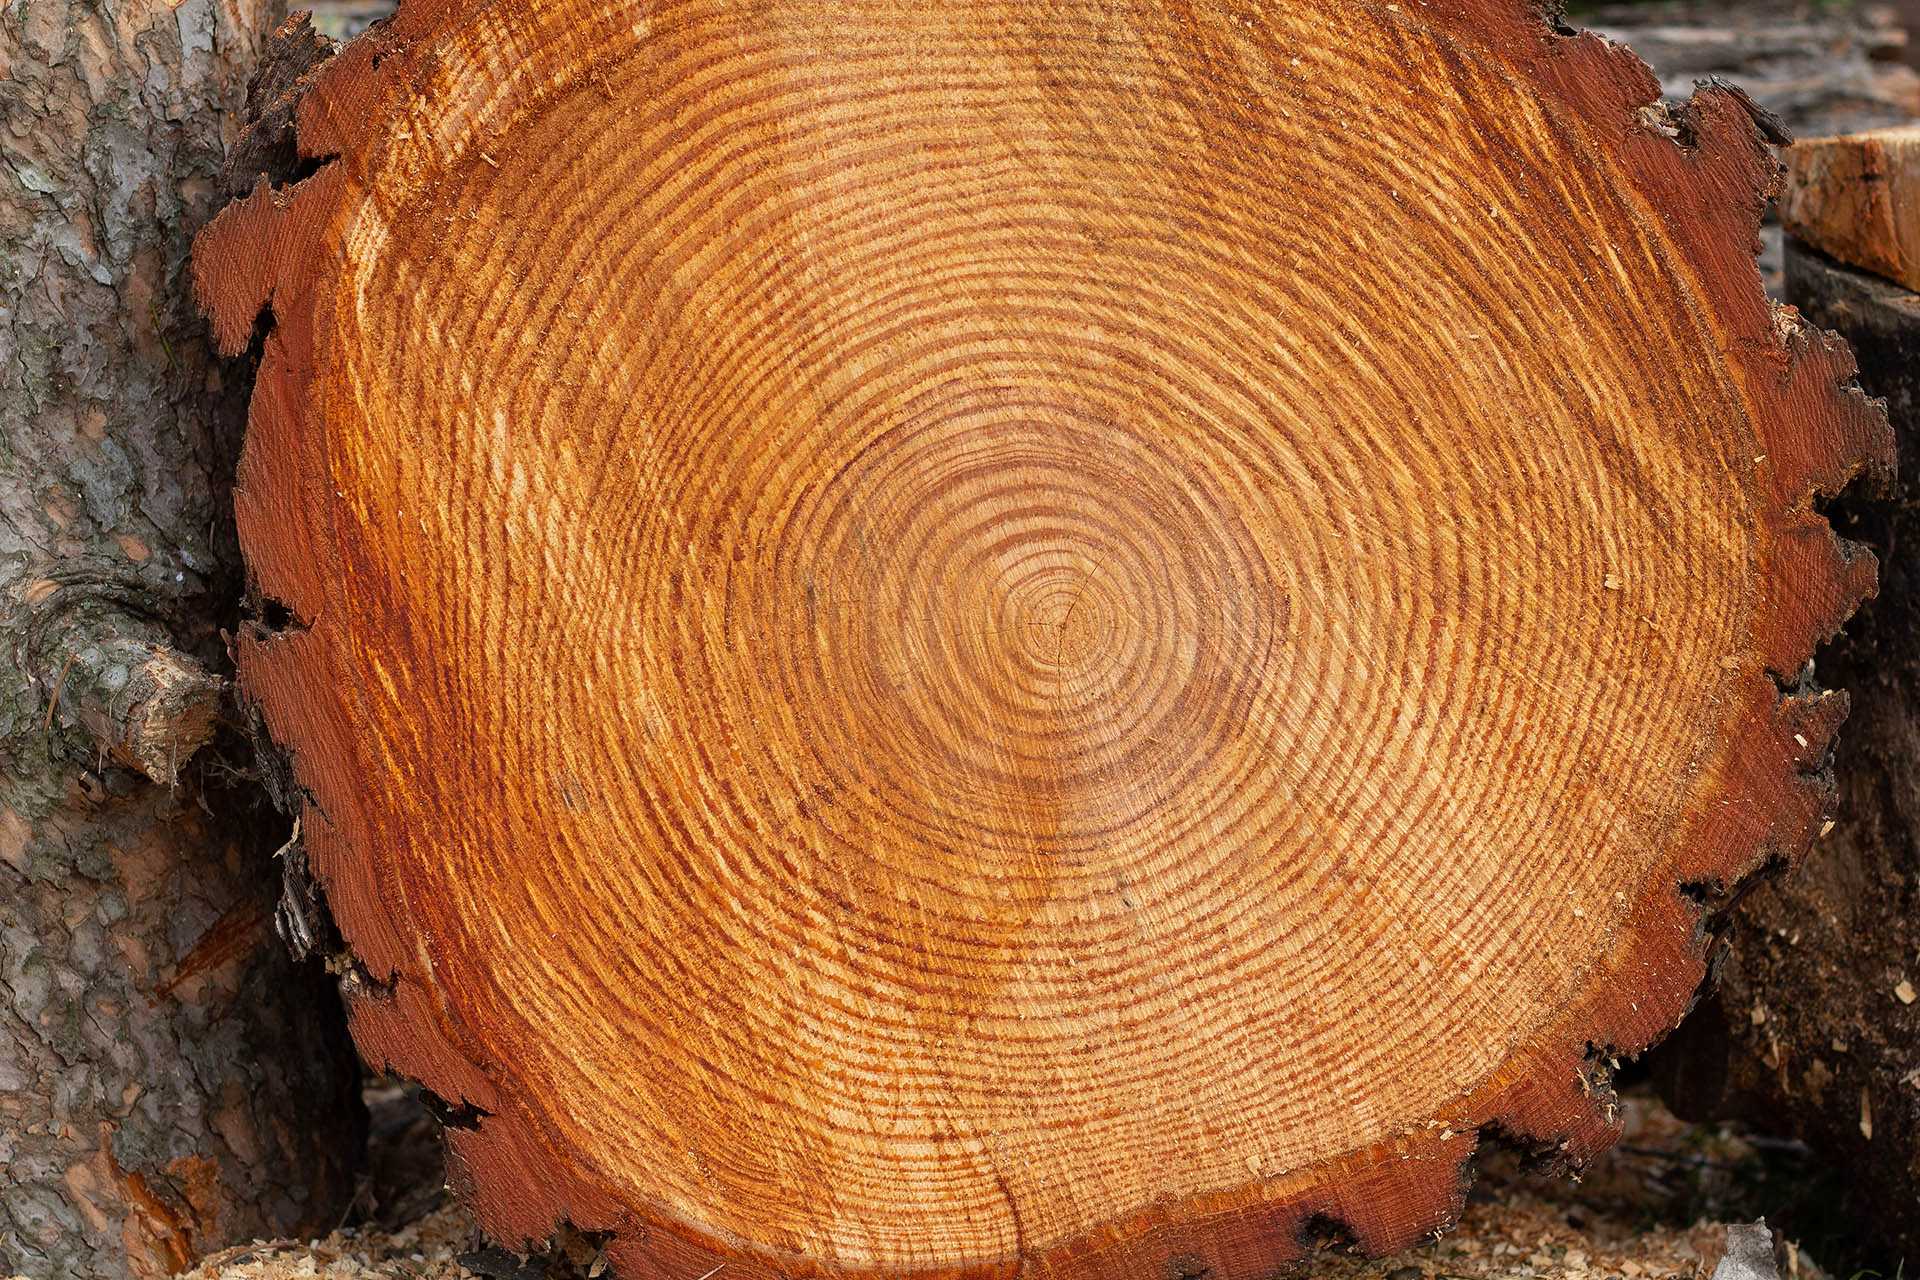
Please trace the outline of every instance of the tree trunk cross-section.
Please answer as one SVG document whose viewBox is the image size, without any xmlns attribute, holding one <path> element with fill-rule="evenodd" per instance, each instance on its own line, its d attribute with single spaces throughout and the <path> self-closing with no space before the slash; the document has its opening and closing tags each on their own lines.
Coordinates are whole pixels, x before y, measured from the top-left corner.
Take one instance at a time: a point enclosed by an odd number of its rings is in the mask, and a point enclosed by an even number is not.
<svg viewBox="0 0 1920 1280">
<path fill-rule="evenodd" d="M 1777 169 L 1745 97 L 1716 87 L 1671 110 L 1637 59 L 1511 2 L 963 4 L 412 0 L 318 76 L 296 116 L 312 176 L 229 208 L 197 248 L 198 287 L 229 350 L 273 312 L 238 489 L 240 532 L 260 588 L 292 621 L 242 638 L 241 671 L 307 790 L 306 847 L 354 955 L 353 1029 L 368 1057 L 418 1077 L 466 1117 L 449 1135 L 455 1178 L 490 1231 L 511 1241 L 595 1230 L 629 1275 L 1266 1276 L 1332 1223 L 1370 1251 L 1399 1248 L 1450 1218 L 1480 1133 L 1497 1128 L 1581 1161 L 1612 1136 L 1607 1061 L 1671 1029 L 1703 978 L 1706 910 L 1749 873 L 1802 852 L 1832 793 L 1824 761 L 1845 697 L 1800 689 L 1794 677 L 1875 580 L 1813 506 L 1891 449 L 1843 346 L 1767 305 L 1750 255 Z"/>
</svg>

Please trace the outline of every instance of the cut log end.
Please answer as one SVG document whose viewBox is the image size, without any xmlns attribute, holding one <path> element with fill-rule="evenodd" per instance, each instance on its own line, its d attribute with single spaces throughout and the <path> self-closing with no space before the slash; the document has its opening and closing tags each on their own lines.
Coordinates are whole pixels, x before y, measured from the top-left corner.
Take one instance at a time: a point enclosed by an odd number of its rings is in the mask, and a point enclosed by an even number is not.
<svg viewBox="0 0 1920 1280">
<path fill-rule="evenodd" d="M 167 786 L 175 782 L 184 763 L 213 737 L 226 683 L 192 659 L 170 648 L 148 650 L 131 670 L 126 688 L 108 704 L 110 718 L 103 727 L 118 734 L 115 751 L 155 781 Z"/>
<path fill-rule="evenodd" d="M 101 755 L 136 770 L 163 787 L 175 785 L 185 764 L 214 736 L 227 684 L 197 660 L 169 645 L 162 629 L 143 617 L 112 606 L 75 609 L 48 606 L 43 599 L 28 642 L 37 676 L 47 688 L 46 722 L 50 728 L 56 718 L 84 729 Z"/>
<path fill-rule="evenodd" d="M 1787 151 L 1789 176 L 1781 202 L 1781 220 L 1793 234 L 1840 261 L 1920 291 L 1920 127 L 1905 127 L 1805 140 Z"/>
<path fill-rule="evenodd" d="M 1657 86 L 1632 57 L 1592 37 L 1553 35 L 1527 3 L 1053 6 L 672 2 L 645 10 L 415 1 L 338 55 L 299 103 L 300 149 L 339 158 L 285 192 L 259 188 L 202 238 L 196 278 L 229 347 L 274 310 L 236 501 L 253 572 L 305 628 L 242 639 L 242 676 L 311 794 L 304 843 L 363 972 L 352 1016 L 365 1054 L 420 1079 L 468 1121 L 449 1133 L 455 1180 L 492 1233 L 519 1241 L 571 1221 L 633 1275 L 1267 1275 L 1331 1221 L 1371 1252 L 1394 1250 L 1450 1219 L 1479 1133 L 1496 1128 L 1579 1161 L 1612 1136 L 1608 1062 L 1669 1030 L 1703 977 L 1702 901 L 1804 848 L 1831 795 L 1821 769 L 1845 699 L 1781 689 L 1873 584 L 1873 561 L 1842 546 L 1812 504 L 1863 467 L 1890 465 L 1889 437 L 1838 349 L 1765 304 L 1750 249 L 1776 170 L 1744 98 L 1721 88 L 1649 121 Z"/>
</svg>

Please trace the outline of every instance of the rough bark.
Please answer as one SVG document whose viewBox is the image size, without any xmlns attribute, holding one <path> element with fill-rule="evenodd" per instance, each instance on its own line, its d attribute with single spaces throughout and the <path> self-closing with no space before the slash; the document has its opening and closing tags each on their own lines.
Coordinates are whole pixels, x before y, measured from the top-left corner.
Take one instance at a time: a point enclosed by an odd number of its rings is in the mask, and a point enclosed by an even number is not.
<svg viewBox="0 0 1920 1280">
<path fill-rule="evenodd" d="M 1895 1257 L 1920 1258 L 1920 558 L 1914 470 L 1909 464 L 1896 487 L 1880 495 L 1848 495 L 1836 512 L 1840 528 L 1882 555 L 1882 589 L 1820 657 L 1821 676 L 1855 690 L 1855 708 L 1835 750 L 1840 799 L 1835 823 L 1799 870 L 1750 896 L 1733 918 L 1717 992 L 1661 1052 L 1655 1066 L 1675 1109 L 1697 1118 L 1739 1117 L 1766 1131 L 1804 1138 L 1848 1174 L 1849 1205 L 1862 1236 Z M 1885 397 L 1907 463 L 1920 436 L 1920 295 L 1788 242 L 1786 295 L 1810 320 L 1841 332 L 1857 351 L 1863 387 Z"/>
<path fill-rule="evenodd" d="M 352 1027 L 367 1058 L 414 1076 L 445 1103 L 453 1182 L 510 1245 L 573 1225 L 633 1276 L 1265 1277 L 1341 1231 L 1367 1251 L 1393 1251 L 1450 1219 L 1481 1135 L 1500 1131 L 1577 1164 L 1615 1135 L 1610 1061 L 1668 1032 L 1705 975 L 1705 917 L 1752 874 L 1800 855 L 1832 800 L 1826 748 L 1847 701 L 1799 678 L 1814 648 L 1873 587 L 1874 561 L 1835 538 L 1816 500 L 1891 459 L 1887 426 L 1854 388 L 1845 347 L 1765 301 L 1751 249 L 1776 174 L 1770 118 L 1724 85 L 1675 107 L 1624 50 L 1547 24 L 1527 0 L 1294 4 L 666 0 L 641 12 L 571 0 L 414 0 L 317 74 L 296 112 L 311 175 L 225 210 L 196 247 L 196 278 L 223 346 L 238 350 L 272 314 L 235 497 L 243 544 L 271 612 L 244 630 L 239 667 L 303 786 L 302 841 L 348 946 Z"/>
<path fill-rule="evenodd" d="M 254 61 L 269 29 L 269 5 L 233 0 L 36 1 L 0 7 L 0 1271 L 38 1276 L 157 1276 L 235 1238 L 326 1228 L 340 1213 L 354 1143 L 353 1063 L 333 1023 L 340 1014 L 325 976 L 293 963 L 272 933 L 275 832 L 231 745 L 201 750 L 224 721 L 224 643 L 241 587 L 228 496 L 246 387 L 211 359 L 184 284 L 189 239 L 222 195 L 221 168 Z"/>
</svg>

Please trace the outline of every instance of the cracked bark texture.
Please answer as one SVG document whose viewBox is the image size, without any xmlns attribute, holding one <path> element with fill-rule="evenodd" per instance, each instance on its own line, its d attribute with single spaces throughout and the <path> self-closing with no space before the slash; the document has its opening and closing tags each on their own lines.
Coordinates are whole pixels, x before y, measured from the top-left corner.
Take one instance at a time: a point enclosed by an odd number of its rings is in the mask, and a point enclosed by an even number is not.
<svg viewBox="0 0 1920 1280">
<path fill-rule="evenodd" d="M 184 284 L 189 239 L 221 195 L 221 177 L 252 67 L 277 16 L 266 3 L 37 0 L 0 6 L 0 1275 L 121 1277 L 162 1275 L 233 1239 L 325 1229 L 340 1215 L 358 1126 L 353 1070 L 332 985 L 310 966 L 296 966 L 272 934 L 275 828 L 257 792 L 212 750 L 227 668 L 220 628 L 231 620 L 240 587 L 228 492 L 247 388 L 210 358 Z"/>
</svg>

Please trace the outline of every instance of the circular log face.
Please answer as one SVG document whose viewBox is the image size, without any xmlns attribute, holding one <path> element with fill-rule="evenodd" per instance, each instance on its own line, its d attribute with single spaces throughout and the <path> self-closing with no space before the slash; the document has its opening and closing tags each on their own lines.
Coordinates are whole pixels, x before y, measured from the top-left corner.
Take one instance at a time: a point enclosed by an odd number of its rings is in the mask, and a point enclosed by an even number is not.
<svg viewBox="0 0 1920 1280">
<path fill-rule="evenodd" d="M 1381 1119 L 1427 1119 L 1549 1021 L 1661 855 L 1753 607 L 1741 474 L 1757 451 L 1686 281 L 1627 202 L 1609 164 L 1468 50 L 1394 31 L 1361 8 L 1252 29 L 1164 12 L 1134 24 L 1038 22 L 1003 54 L 902 24 L 847 44 L 832 11 L 663 17 L 607 83 L 589 80 L 382 214 L 380 252 L 358 254 L 338 288 L 364 301 L 319 390 L 348 400 L 329 473 L 358 500 L 341 587 L 358 641 L 386 673 L 358 698 L 382 829 L 411 836 L 377 855 L 490 1049 L 539 1081 L 557 1139 L 705 1224 L 810 1254 L 889 1262 L 1003 1254 L 1018 1223 L 1046 1238 L 1081 1232 L 1160 1193 L 1173 1167 L 1198 1190 L 1335 1157 L 1377 1136 Z M 1420 111 L 1395 91 L 1354 102 L 1353 83 L 1422 85 L 1446 74 L 1461 91 Z"/>
<path fill-rule="evenodd" d="M 513 13 L 420 5 L 340 60 L 302 107 L 303 145 L 342 155 L 288 200 L 256 195 L 202 245 L 202 285 L 230 342 L 270 293 L 277 315 L 242 478 L 241 525 L 263 586 L 311 629 L 248 639 L 243 664 L 316 800 L 310 839 L 348 939 L 378 984 L 355 1002 L 361 1045 L 481 1113 L 455 1152 L 490 1227 L 537 1237 L 561 1217 L 614 1233 L 625 1266 L 671 1273 L 700 1261 L 876 1274 L 996 1268 L 1249 1274 L 1286 1260 L 1317 1216 L 1386 1249 L 1444 1218 L 1481 1125 L 1591 1151 L 1611 1118 L 1585 1046 L 1636 1049 L 1672 1023 L 1701 973 L 1689 881 L 1723 885 L 1804 842 L 1835 704 L 1775 690 L 1870 582 L 1807 504 L 1885 442 L 1862 404 L 1833 390 L 1845 358 L 1767 316 L 1744 244 L 1767 168 L 1738 98 L 1715 94 L 1664 136 L 1637 63 L 1504 8 L 1340 4 L 1240 5 L 535 4 Z"/>
</svg>

